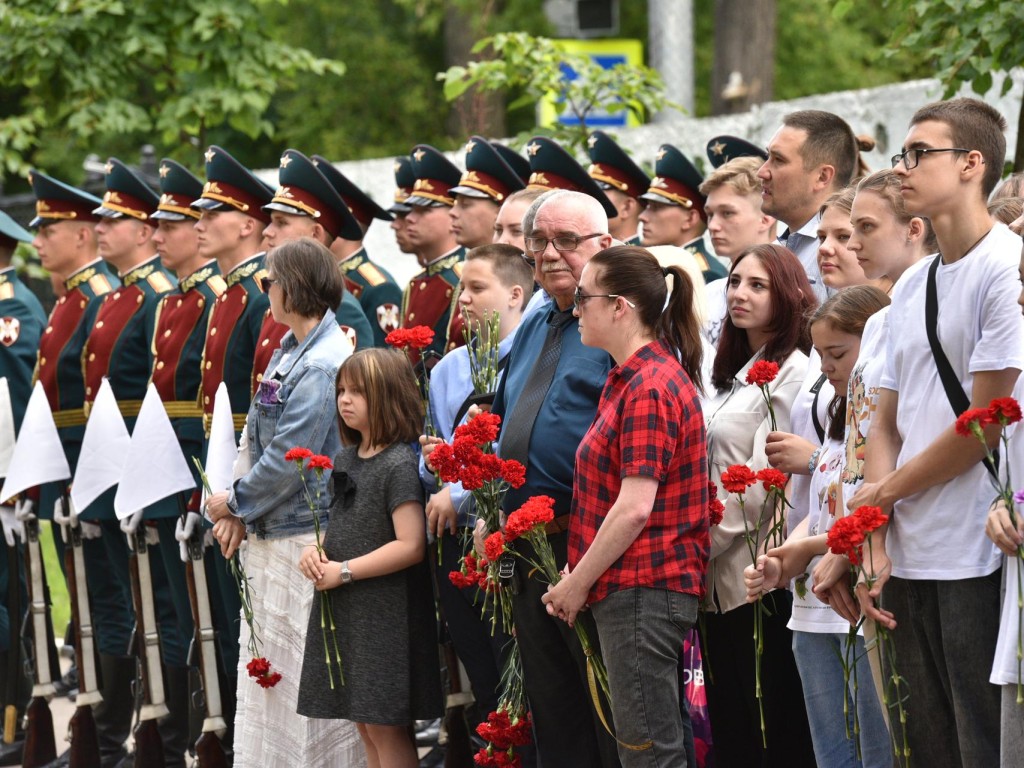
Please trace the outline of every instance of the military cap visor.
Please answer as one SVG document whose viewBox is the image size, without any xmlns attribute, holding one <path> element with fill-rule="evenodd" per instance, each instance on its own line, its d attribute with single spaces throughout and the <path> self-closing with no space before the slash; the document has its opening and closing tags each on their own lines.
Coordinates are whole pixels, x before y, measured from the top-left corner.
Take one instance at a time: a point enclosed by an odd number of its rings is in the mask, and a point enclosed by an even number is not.
<svg viewBox="0 0 1024 768">
<path fill-rule="evenodd" d="M 31 243 L 33 239 L 32 235 L 22 227 L 11 217 L 6 212 L 0 211 L 0 235 L 13 240 L 27 243 Z"/>
<path fill-rule="evenodd" d="M 29 228 L 37 228 L 46 224 L 66 220 L 94 222 L 99 218 L 92 212 L 102 202 L 96 196 L 73 187 L 36 171 L 31 171 L 29 177 L 36 200 L 36 215 L 29 224 Z"/>
</svg>

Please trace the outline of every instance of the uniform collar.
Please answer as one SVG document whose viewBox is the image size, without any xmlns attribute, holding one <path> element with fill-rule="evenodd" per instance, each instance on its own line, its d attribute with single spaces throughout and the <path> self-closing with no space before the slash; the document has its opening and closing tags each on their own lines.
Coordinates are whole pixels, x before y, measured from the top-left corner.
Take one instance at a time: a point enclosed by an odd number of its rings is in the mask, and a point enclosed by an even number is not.
<svg viewBox="0 0 1024 768">
<path fill-rule="evenodd" d="M 366 252 L 365 247 L 361 247 L 339 263 L 339 268 L 346 274 L 357 269 L 365 263 L 368 257 Z"/>
<path fill-rule="evenodd" d="M 225 277 L 226 286 L 230 288 L 261 269 L 264 252 L 260 252 L 233 268 Z"/>
<path fill-rule="evenodd" d="M 210 262 L 195 271 L 179 281 L 179 290 L 184 294 L 206 281 L 216 273 L 215 262 Z"/>
<path fill-rule="evenodd" d="M 133 268 L 120 277 L 123 286 L 127 288 L 148 277 L 156 271 L 159 260 L 159 256 L 155 256 L 145 262 Z"/>
</svg>

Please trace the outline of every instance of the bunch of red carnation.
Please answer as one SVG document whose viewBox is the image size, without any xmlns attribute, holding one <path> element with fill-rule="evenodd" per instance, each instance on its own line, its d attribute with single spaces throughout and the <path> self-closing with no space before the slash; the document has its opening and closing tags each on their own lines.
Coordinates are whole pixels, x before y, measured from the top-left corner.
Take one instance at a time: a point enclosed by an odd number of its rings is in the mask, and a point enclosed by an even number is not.
<svg viewBox="0 0 1024 768">
<path fill-rule="evenodd" d="M 1003 427 L 1020 421 L 1022 417 L 1020 405 L 1013 397 L 992 399 L 988 408 L 981 408 L 969 409 L 958 417 L 955 427 L 957 434 L 967 437 L 974 435 L 983 440 L 983 429 L 989 425 L 998 424 Z"/>
<path fill-rule="evenodd" d="M 475 553 L 471 551 L 462 558 L 460 570 L 449 572 L 449 581 L 458 588 L 475 587 L 489 591 L 494 589 L 488 578 L 488 560 L 484 558 L 478 558 Z"/>
<path fill-rule="evenodd" d="M 427 326 L 420 325 L 408 328 L 400 328 L 390 332 L 385 338 L 385 342 L 390 346 L 396 349 L 422 349 L 430 345 L 433 341 L 435 334 L 434 330 Z"/>
<path fill-rule="evenodd" d="M 247 665 L 247 670 L 250 677 L 254 678 L 259 685 L 264 689 L 274 687 L 283 678 L 280 673 L 271 671 L 271 664 L 265 657 L 254 657 Z"/>
<path fill-rule="evenodd" d="M 506 522 L 505 531 L 506 540 L 511 541 L 539 526 L 545 526 L 554 519 L 554 498 L 542 496 L 532 496 L 518 509 L 509 516 Z"/>
<path fill-rule="evenodd" d="M 455 430 L 453 443 L 439 443 L 431 454 L 430 461 L 443 482 L 460 482 L 467 491 L 478 491 L 488 482 L 501 481 L 516 489 L 525 482 L 525 468 L 520 462 L 513 460 L 503 460 L 489 450 L 489 446 L 497 437 L 501 417 L 486 412 L 482 412 Z"/>
<path fill-rule="evenodd" d="M 831 551 L 836 554 L 846 556 L 852 565 L 857 566 L 863 561 L 862 552 L 863 545 L 868 535 L 882 525 L 887 522 L 888 518 L 878 506 L 860 506 L 853 514 L 836 520 L 827 535 L 827 542 Z"/>
<path fill-rule="evenodd" d="M 531 719 L 528 712 L 512 719 L 506 711 L 500 709 L 489 714 L 486 721 L 477 726 L 477 733 L 488 742 L 487 747 L 479 750 L 474 757 L 476 764 L 483 766 L 517 767 L 521 765 L 521 756 L 515 752 L 515 747 L 525 746 L 531 743 Z"/>
<path fill-rule="evenodd" d="M 725 506 L 717 497 L 718 489 L 714 481 L 709 480 L 708 484 L 709 506 L 709 526 L 719 525 L 724 518 Z"/>
</svg>

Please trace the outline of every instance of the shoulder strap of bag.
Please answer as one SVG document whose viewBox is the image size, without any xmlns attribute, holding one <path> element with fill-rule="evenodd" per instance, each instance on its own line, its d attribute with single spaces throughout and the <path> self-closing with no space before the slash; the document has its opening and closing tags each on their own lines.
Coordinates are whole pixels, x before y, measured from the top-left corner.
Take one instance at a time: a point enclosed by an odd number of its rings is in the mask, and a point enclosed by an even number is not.
<svg viewBox="0 0 1024 768">
<path fill-rule="evenodd" d="M 937 302 L 937 270 L 942 257 L 939 253 L 929 267 L 927 279 L 925 313 L 926 332 L 936 366 L 947 398 L 957 418 L 970 408 L 970 400 L 966 394 L 942 347 L 937 334 L 938 309 Z M 990 462 L 986 459 L 982 460 L 991 476 L 998 482 L 998 468 L 999 460 L 998 451 L 993 451 L 994 462 Z"/>
</svg>

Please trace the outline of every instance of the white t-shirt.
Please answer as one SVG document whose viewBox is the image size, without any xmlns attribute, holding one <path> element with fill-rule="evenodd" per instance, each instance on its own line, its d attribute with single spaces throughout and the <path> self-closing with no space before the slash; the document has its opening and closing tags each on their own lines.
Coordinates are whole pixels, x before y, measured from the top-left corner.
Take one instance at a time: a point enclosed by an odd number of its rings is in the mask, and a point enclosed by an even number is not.
<svg viewBox="0 0 1024 768">
<path fill-rule="evenodd" d="M 727 297 L 728 277 L 723 277 L 708 283 L 705 288 L 706 313 L 704 322 L 701 329 L 703 337 L 713 348 L 717 348 L 728 309 Z"/>
<path fill-rule="evenodd" d="M 793 405 L 791 417 L 791 433 L 807 440 L 816 446 L 821 446 L 823 442 L 816 430 L 812 410 L 816 412 L 818 422 L 824 434 L 828 427 L 828 406 L 834 396 L 834 389 L 826 379 L 818 383 L 822 377 L 820 356 L 812 349 L 809 356 L 807 372 Z M 792 506 L 787 515 L 787 527 L 790 532 L 817 506 L 810 502 L 810 474 L 793 474 L 790 481 L 789 498 Z"/>
<path fill-rule="evenodd" d="M 1018 271 L 1022 241 L 1003 224 L 996 224 L 972 251 L 953 264 L 938 266 L 937 283 L 939 340 L 968 397 L 972 393 L 973 373 L 1024 367 L 1024 322 L 1017 301 L 1020 290 Z M 985 519 L 993 492 L 981 461 L 957 478 L 896 502 L 886 543 L 895 576 L 907 579 L 951 580 L 982 577 L 999 568 L 999 552 L 984 534 Z M 895 288 L 889 315 L 890 329 L 882 387 L 898 391 L 897 429 L 903 444 L 896 465 L 900 466 L 927 448 L 956 419 L 942 385 L 926 335 L 924 308 L 928 269 L 937 254 L 919 262 L 902 276 Z"/>
<path fill-rule="evenodd" d="M 844 462 L 845 451 L 843 441 L 829 438 L 824 445 L 814 472 L 810 478 L 808 496 L 811 508 L 811 517 L 808 528 L 808 537 L 826 533 L 838 517 L 842 516 L 843 492 L 841 478 Z M 805 574 L 794 581 L 793 590 L 794 594 L 791 618 L 787 626 L 792 630 L 817 633 L 846 633 L 850 628 L 850 624 L 814 595 L 812 572 L 822 556 L 815 556 L 808 565 Z"/>
<path fill-rule="evenodd" d="M 868 320 L 863 331 L 858 359 L 851 373 L 847 394 L 846 455 L 843 472 L 844 494 L 847 499 L 853 496 L 863 482 L 863 469 L 866 441 L 872 417 L 877 407 L 885 358 L 889 307 L 885 306 Z"/>
</svg>

